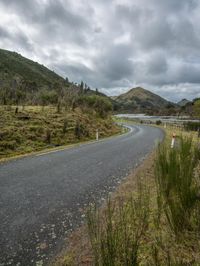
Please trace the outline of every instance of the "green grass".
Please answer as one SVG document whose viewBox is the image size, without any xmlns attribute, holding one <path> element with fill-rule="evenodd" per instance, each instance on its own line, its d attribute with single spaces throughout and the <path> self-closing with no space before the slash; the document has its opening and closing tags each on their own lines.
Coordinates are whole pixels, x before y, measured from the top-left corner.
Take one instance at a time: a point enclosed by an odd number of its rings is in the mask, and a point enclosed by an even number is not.
<svg viewBox="0 0 200 266">
<path fill-rule="evenodd" d="M 111 118 L 102 119 L 97 115 L 90 113 L 84 113 L 77 108 L 74 112 L 67 112 L 63 107 L 58 114 L 56 107 L 46 106 L 47 107 L 35 106 L 26 106 L 25 108 L 19 107 L 19 111 L 16 115 L 15 110 L 15 106 L 0 106 L 0 159 L 17 155 L 25 154 L 31 152 L 39 151 L 44 149 L 86 141 L 95 139 L 97 127 L 99 130 L 100 138 L 114 135 L 121 132 L 121 128 L 115 125 Z"/>
<path fill-rule="evenodd" d="M 108 266 L 135 265 L 139 265 L 138 252 L 141 240 L 148 226 L 149 210 L 149 194 L 146 188 L 140 184 L 140 188 L 138 191 L 137 195 L 133 195 L 125 202 L 121 200 L 115 201 L 114 203 L 110 200 L 108 200 L 105 211 L 102 213 L 93 205 L 89 210 L 87 216 L 89 234 L 94 257 L 94 264 L 97 266 L 110 265 Z"/>
<path fill-rule="evenodd" d="M 199 216 L 200 212 L 199 181 L 200 176 L 198 175 L 196 170 L 200 159 L 200 149 L 195 145 L 193 145 L 191 138 L 185 138 L 181 137 L 179 140 L 179 147 L 172 149 L 167 148 L 166 145 L 160 145 L 158 149 L 156 161 L 155 173 L 157 185 L 158 196 L 162 202 L 163 208 L 170 227 L 176 235 L 181 233 L 185 230 L 195 230 L 196 226 L 200 230 Z"/>
</svg>

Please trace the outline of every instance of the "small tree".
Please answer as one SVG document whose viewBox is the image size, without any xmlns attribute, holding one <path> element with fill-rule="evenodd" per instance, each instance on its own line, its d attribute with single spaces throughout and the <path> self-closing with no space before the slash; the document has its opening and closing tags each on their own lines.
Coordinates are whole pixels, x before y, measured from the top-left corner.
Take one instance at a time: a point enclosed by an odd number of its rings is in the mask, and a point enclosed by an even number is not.
<svg viewBox="0 0 200 266">
<path fill-rule="evenodd" d="M 79 140 L 81 136 L 81 129 L 79 121 L 76 123 L 75 130 L 75 135 Z"/>
<path fill-rule="evenodd" d="M 79 140 L 81 137 L 82 136 L 89 136 L 89 132 L 88 131 L 85 127 L 84 124 L 83 124 L 78 121 L 77 122 L 75 128 L 75 135 Z"/>
<path fill-rule="evenodd" d="M 23 102 L 24 102 L 25 98 L 26 98 L 26 94 L 24 93 L 22 89 L 18 89 L 16 92 L 16 104 L 18 105 Z"/>
<path fill-rule="evenodd" d="M 60 101 L 58 101 L 57 106 L 57 113 L 60 113 L 61 111 L 61 105 Z"/>
<path fill-rule="evenodd" d="M 46 132 L 46 139 L 45 139 L 48 144 L 51 144 L 51 133 L 50 129 L 47 129 Z"/>
<path fill-rule="evenodd" d="M 65 119 L 63 125 L 63 133 L 65 134 L 67 131 L 68 125 L 68 121 L 69 120 Z"/>
<path fill-rule="evenodd" d="M 58 101 L 58 95 L 56 91 L 41 90 L 43 91 L 39 92 L 38 97 L 39 102 L 41 102 L 42 106 L 44 106 L 50 104 L 56 104 Z"/>
<path fill-rule="evenodd" d="M 80 88 L 80 92 L 83 93 L 84 91 L 84 85 L 83 81 L 81 81 Z"/>
</svg>

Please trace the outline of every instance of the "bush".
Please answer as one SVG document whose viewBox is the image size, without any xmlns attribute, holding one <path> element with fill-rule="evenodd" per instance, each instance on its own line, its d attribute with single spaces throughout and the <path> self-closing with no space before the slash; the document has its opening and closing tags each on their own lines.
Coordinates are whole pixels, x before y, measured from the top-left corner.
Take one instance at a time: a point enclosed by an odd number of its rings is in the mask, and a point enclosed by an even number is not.
<svg viewBox="0 0 200 266">
<path fill-rule="evenodd" d="M 100 116 L 100 117 L 105 118 L 110 111 L 112 111 L 112 104 L 109 99 L 106 98 L 101 96 L 95 95 L 92 95 L 88 96 L 82 96 L 77 99 L 77 101 L 78 105 L 85 106 L 89 108 L 93 108 Z"/>
<path fill-rule="evenodd" d="M 200 127 L 200 122 L 186 122 L 188 123 L 184 123 L 184 128 L 189 131 L 197 131 Z"/>
<path fill-rule="evenodd" d="M 89 132 L 84 124 L 83 124 L 79 122 L 77 122 L 75 127 L 74 132 L 75 136 L 79 139 L 82 137 L 87 136 L 85 137 L 89 137 Z"/>
<path fill-rule="evenodd" d="M 8 141 L 0 141 L 0 150 L 3 151 L 7 149 L 10 150 L 15 150 L 17 146 L 17 144 L 15 140 L 12 140 Z"/>
<path fill-rule="evenodd" d="M 107 202 L 105 211 L 102 216 L 95 205 L 90 207 L 87 215 L 88 229 L 95 262 L 95 265 L 101 266 L 106 265 L 115 266 L 128 265 L 139 265 L 138 258 L 138 251 L 140 246 L 140 242 L 148 226 L 149 208 L 149 194 L 145 191 L 141 190 L 137 197 L 130 197 L 126 202 L 120 201 L 113 203 L 109 200 Z"/>
<path fill-rule="evenodd" d="M 68 125 L 68 121 L 69 120 L 65 119 L 63 125 L 63 133 L 65 134 L 67 131 Z"/>
<path fill-rule="evenodd" d="M 199 185 L 199 172 L 197 177 L 197 173 L 196 168 L 199 162 L 200 156 L 200 151 L 197 147 L 193 147 L 192 139 L 186 139 L 180 138 L 180 146 L 176 149 L 169 149 L 164 145 L 160 145 L 157 152 L 157 157 L 155 165 L 155 173 L 157 184 L 158 199 L 161 203 L 170 227 L 176 235 L 186 230 L 194 230 L 196 226 L 199 227 L 200 216 L 198 215 L 200 210 Z"/>
<path fill-rule="evenodd" d="M 43 89 L 44 90 L 39 91 L 37 97 L 37 101 L 41 103 L 41 105 L 42 105 L 55 104 L 58 102 L 58 95 L 56 91 L 51 91 Z"/>
<path fill-rule="evenodd" d="M 157 120 L 156 123 L 156 125 L 161 125 L 162 123 L 162 121 L 161 120 Z"/>
<path fill-rule="evenodd" d="M 46 132 L 45 141 L 49 144 L 51 144 L 51 133 L 50 129 L 47 129 Z"/>
</svg>

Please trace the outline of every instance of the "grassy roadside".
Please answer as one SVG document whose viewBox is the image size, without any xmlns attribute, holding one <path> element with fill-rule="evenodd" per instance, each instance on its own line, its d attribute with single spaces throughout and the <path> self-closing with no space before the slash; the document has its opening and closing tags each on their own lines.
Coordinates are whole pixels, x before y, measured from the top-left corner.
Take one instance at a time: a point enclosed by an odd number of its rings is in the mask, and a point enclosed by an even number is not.
<svg viewBox="0 0 200 266">
<path fill-rule="evenodd" d="M 185 228 L 177 234 L 169 224 L 170 212 L 166 215 L 166 208 L 170 202 L 166 202 L 166 198 L 161 198 L 160 189 L 158 186 L 158 182 L 155 171 L 158 160 L 158 154 L 154 151 L 145 161 L 145 162 L 134 171 L 118 189 L 111 199 L 100 209 L 95 209 L 95 206 L 91 206 L 88 211 L 87 226 L 84 226 L 72 235 L 69 241 L 68 250 L 63 253 L 54 265 L 139 265 L 200 265 L 200 247 L 198 223 L 196 217 L 200 217 L 199 205 L 197 200 L 191 212 L 192 221 L 196 221 L 194 225 L 189 219 L 190 230 Z M 183 136 L 188 138 L 193 137 L 195 143 L 198 140 L 196 134 L 183 131 L 177 128 L 167 128 L 166 131 L 165 145 L 170 151 L 171 137 L 174 132 L 179 137 Z M 185 207 L 179 215 L 177 224 L 181 224 L 186 214 Z M 193 178 L 192 168 L 188 173 L 189 166 L 192 161 L 187 160 L 188 162 L 183 172 L 187 172 L 187 177 L 190 173 Z M 180 210 L 180 201 L 170 201 L 177 204 L 175 210 Z M 195 173 L 199 181 L 199 168 L 197 167 Z M 191 225 L 195 227 L 195 230 L 191 229 Z M 186 193 L 192 193 L 188 189 Z"/>
<path fill-rule="evenodd" d="M 46 107 L 38 106 L 34 106 L 18 107 L 17 112 L 16 111 L 16 107 L 12 106 L 0 106 L 0 160 L 4 160 L 11 157 L 17 157 L 25 154 L 29 154 L 41 151 L 45 151 L 62 148 L 68 145 L 75 144 L 95 140 L 96 136 L 96 130 L 99 129 L 99 137 L 103 138 L 119 134 L 121 133 L 121 128 L 114 123 L 111 117 L 109 117 L 103 119 L 94 113 L 86 112 L 84 113 L 77 108 L 74 112 L 63 109 L 57 110 L 57 107 L 45 106 Z"/>
</svg>

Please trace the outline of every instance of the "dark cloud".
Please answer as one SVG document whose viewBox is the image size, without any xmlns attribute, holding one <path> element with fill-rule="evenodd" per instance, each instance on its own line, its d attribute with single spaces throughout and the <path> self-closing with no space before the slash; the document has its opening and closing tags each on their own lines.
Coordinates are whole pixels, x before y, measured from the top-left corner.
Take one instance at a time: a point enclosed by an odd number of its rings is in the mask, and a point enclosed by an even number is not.
<svg viewBox="0 0 200 266">
<path fill-rule="evenodd" d="M 26 35 L 22 32 L 18 32 L 14 33 L 7 31 L 3 28 L 0 25 L 0 39 L 2 42 L 9 43 L 16 43 L 23 49 L 30 51 L 32 51 L 32 46 L 29 41 L 29 40 Z"/>
<path fill-rule="evenodd" d="M 1 39 L 5 38 L 9 38 L 10 36 L 6 30 L 1 27 L 0 28 L 0 37 Z"/>
<path fill-rule="evenodd" d="M 142 26 L 139 31 L 135 33 L 136 39 L 138 43 L 139 41 L 140 47 L 146 50 L 154 49 L 157 49 L 161 47 L 163 48 L 170 45 L 174 38 L 174 35 L 170 25 L 168 22 L 169 21 L 161 20 L 156 17 L 148 22 L 148 23 Z"/>
<path fill-rule="evenodd" d="M 133 73 L 133 63 L 130 59 L 131 53 L 131 47 L 128 45 L 114 45 L 107 49 L 103 55 L 102 53 L 100 59 L 99 57 L 99 62 L 97 63 L 102 74 L 103 72 L 105 76 L 106 77 L 111 81 L 121 80 L 123 78 L 128 78 L 132 77 Z"/>
<path fill-rule="evenodd" d="M 142 9 L 139 7 L 135 5 L 129 6 L 120 4 L 116 6 L 116 15 L 120 18 L 118 19 L 124 23 L 131 23 L 138 22 L 144 15 L 144 9 Z"/>
<path fill-rule="evenodd" d="M 15 14 L 15 15 L 20 17 L 21 19 L 26 21 L 31 18 L 32 18 L 33 14 L 40 10 L 38 2 L 33 0 L 20 0 L 16 1 L 10 0 L 0 0 L 0 9 L 2 13 L 4 16 L 6 12 L 6 14 L 11 15 Z M 6 8 L 3 10 L 1 10 L 1 6 L 2 7 Z M 10 22 L 11 23 L 13 23 L 12 18 Z"/>
<path fill-rule="evenodd" d="M 97 33 L 101 33 L 102 32 L 102 28 L 97 26 L 97 27 L 94 28 L 94 32 Z"/>
<path fill-rule="evenodd" d="M 187 11 L 192 10 L 197 6 L 198 2 L 198 0 L 166 0 L 160 0 L 162 1 L 156 0 L 150 0 L 150 3 L 152 3 L 154 7 L 155 9 L 155 6 L 158 10 L 162 10 L 164 13 L 169 12 L 170 14 L 173 13 L 182 12 L 183 10 Z"/>
<path fill-rule="evenodd" d="M 199 20 L 200 4 L 198 0 L 111 0 L 96 0 L 92 1 L 80 0 L 73 1 L 65 0 L 0 0 L 0 14 L 1 18 L 0 35 L 0 44 L 2 48 L 14 50 L 43 64 L 48 66 L 64 76 L 68 76 L 71 80 L 79 82 L 83 80 L 93 87 L 101 88 L 109 94 L 115 94 L 120 93 L 136 85 L 140 85 L 172 100 L 185 97 L 191 98 L 199 93 L 200 79 L 200 31 Z"/>
<path fill-rule="evenodd" d="M 157 76 L 158 75 L 162 73 L 166 73 L 168 69 L 168 66 L 167 61 L 164 55 L 162 54 L 157 53 L 154 55 L 150 56 L 150 58 L 147 65 L 148 67 L 148 71 L 147 69 L 148 74 Z"/>
<path fill-rule="evenodd" d="M 63 26 L 67 27 L 67 29 L 71 28 L 74 30 L 79 30 L 84 27 L 88 27 L 90 25 L 89 24 L 86 18 L 80 14 L 73 11 L 69 9 L 70 3 L 67 1 L 63 2 L 59 0 L 55 1 L 51 0 L 46 4 L 41 11 L 35 12 L 34 16 L 32 16 L 32 21 L 33 19 L 36 23 L 43 24 L 54 24 L 58 26 Z"/>
<path fill-rule="evenodd" d="M 177 81 L 177 83 L 195 83 L 200 84 L 200 74 L 199 76 L 200 70 L 200 64 L 191 64 L 183 63 L 176 69 L 175 73 Z"/>
</svg>

